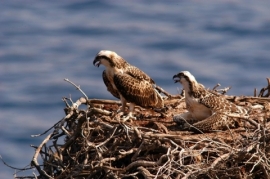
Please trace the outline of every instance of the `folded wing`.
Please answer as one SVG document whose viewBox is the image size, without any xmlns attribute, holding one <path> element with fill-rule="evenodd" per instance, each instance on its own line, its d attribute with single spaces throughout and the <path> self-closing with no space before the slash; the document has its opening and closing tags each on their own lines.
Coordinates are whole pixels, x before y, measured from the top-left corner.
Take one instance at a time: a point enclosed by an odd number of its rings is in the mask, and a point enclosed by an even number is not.
<svg viewBox="0 0 270 179">
<path fill-rule="evenodd" d="M 161 108 L 164 106 L 162 97 L 160 95 L 155 89 L 150 81 L 152 80 L 149 76 L 148 79 L 149 81 L 143 79 L 147 77 L 148 76 L 141 75 L 136 73 L 137 70 L 133 68 L 134 69 L 132 69 L 126 73 L 121 73 L 119 72 L 115 74 L 113 79 L 115 85 L 121 94 L 127 101 L 132 102 L 143 107 L 148 107 Z"/>
</svg>

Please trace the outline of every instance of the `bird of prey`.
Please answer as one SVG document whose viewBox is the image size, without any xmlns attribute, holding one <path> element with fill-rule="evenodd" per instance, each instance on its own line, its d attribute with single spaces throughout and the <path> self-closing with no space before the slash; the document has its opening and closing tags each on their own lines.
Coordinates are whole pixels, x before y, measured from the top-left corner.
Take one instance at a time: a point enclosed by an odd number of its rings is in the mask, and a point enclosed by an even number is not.
<svg viewBox="0 0 270 179">
<path fill-rule="evenodd" d="M 174 116 L 174 121 L 178 123 L 183 125 L 188 123 L 192 124 L 196 131 L 204 132 L 218 130 L 226 129 L 228 127 L 237 127 L 237 119 L 242 118 L 247 118 L 247 110 L 242 107 L 238 106 L 233 103 L 229 101 L 223 96 L 208 90 L 201 84 L 197 82 L 195 78 L 189 71 L 183 71 L 173 76 L 175 83 L 180 82 L 182 85 L 185 92 L 185 100 L 188 112 L 178 115 Z"/>
<path fill-rule="evenodd" d="M 124 119 L 134 118 L 132 113 L 134 112 L 135 105 L 138 105 L 142 107 L 149 108 L 163 108 L 164 106 L 163 98 L 162 97 L 155 88 L 155 82 L 145 73 L 138 68 L 131 65 L 115 52 L 107 50 L 101 50 L 96 56 L 93 62 L 94 65 L 98 67 L 101 65 L 105 65 L 105 69 L 102 74 L 103 80 L 106 86 L 108 91 L 115 97 L 121 100 L 122 105 L 119 112 L 125 112 L 126 103 L 128 102 L 130 103 L 129 108 L 128 116 Z"/>
</svg>

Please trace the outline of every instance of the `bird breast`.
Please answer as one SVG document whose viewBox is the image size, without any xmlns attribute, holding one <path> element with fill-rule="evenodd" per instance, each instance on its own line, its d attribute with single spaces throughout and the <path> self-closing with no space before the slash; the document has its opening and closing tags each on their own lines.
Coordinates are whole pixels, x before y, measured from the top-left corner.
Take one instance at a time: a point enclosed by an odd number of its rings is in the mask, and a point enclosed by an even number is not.
<svg viewBox="0 0 270 179">
<path fill-rule="evenodd" d="M 107 68 L 106 71 L 106 75 L 111 84 L 115 90 L 117 90 L 116 86 L 115 86 L 113 78 L 115 73 L 116 73 L 114 69 L 112 68 Z"/>
<path fill-rule="evenodd" d="M 187 110 L 191 113 L 192 117 L 196 120 L 201 120 L 205 119 L 210 116 L 212 115 L 212 113 L 211 109 L 210 109 L 204 105 L 198 102 L 199 101 L 195 98 L 187 96 L 186 99 Z"/>
</svg>

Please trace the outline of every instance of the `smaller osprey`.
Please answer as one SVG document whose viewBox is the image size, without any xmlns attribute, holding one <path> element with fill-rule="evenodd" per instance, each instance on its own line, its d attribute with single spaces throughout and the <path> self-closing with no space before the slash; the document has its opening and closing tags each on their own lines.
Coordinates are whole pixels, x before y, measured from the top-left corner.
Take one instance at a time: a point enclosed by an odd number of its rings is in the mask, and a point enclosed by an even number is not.
<svg viewBox="0 0 270 179">
<path fill-rule="evenodd" d="M 101 50 L 96 56 L 93 62 L 95 66 L 99 67 L 101 64 L 105 66 L 105 69 L 102 74 L 103 80 L 106 86 L 108 91 L 115 97 L 121 100 L 122 105 L 121 110 L 123 112 L 125 111 L 126 103 L 130 102 L 128 115 L 126 119 L 133 117 L 132 114 L 136 105 L 138 105 L 147 108 L 163 108 L 164 106 L 163 100 L 161 96 L 155 88 L 155 82 L 145 73 L 136 67 L 131 65 L 120 56 L 114 52 L 106 50 Z"/>
<path fill-rule="evenodd" d="M 183 125 L 186 122 L 193 124 L 193 126 L 201 131 L 206 131 L 226 129 L 228 126 L 235 127 L 235 121 L 233 116 L 241 117 L 242 116 L 246 116 L 247 112 L 244 108 L 240 107 L 229 101 L 224 97 L 212 92 L 205 89 L 203 85 L 197 82 L 195 78 L 189 71 L 183 71 L 173 76 L 175 83 L 180 82 L 182 85 L 185 92 L 185 99 L 187 108 L 189 112 L 174 116 L 174 121 Z"/>
</svg>

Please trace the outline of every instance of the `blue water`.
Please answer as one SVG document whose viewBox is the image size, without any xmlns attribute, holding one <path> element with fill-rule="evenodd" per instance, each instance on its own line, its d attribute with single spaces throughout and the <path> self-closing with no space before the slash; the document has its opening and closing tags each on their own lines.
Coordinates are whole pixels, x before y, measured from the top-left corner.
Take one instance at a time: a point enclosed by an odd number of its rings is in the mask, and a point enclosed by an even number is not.
<svg viewBox="0 0 270 179">
<path fill-rule="evenodd" d="M 38 146 L 45 136 L 38 138 L 31 138 L 30 135 L 39 133 L 47 129 L 64 116 L 62 97 L 71 95 L 74 101 L 82 95 L 62 79 L 68 78 L 80 86 L 90 98 L 114 98 L 107 92 L 102 80 L 101 75 L 103 68 L 97 68 L 92 65 L 93 59 L 97 52 L 103 49 L 113 50 L 126 59 L 130 63 L 139 67 L 151 76 L 159 85 L 172 94 L 176 94 L 181 85 L 173 83 L 172 76 L 182 70 L 188 70 L 202 83 L 207 87 L 211 88 L 219 82 L 223 87 L 232 86 L 229 95 L 253 95 L 253 88 L 260 89 L 266 85 L 265 78 L 270 76 L 270 1 L 232 0 L 214 0 L 198 1 L 194 0 L 180 1 L 163 1 L 159 0 L 151 1 L 81 1 L 83 0 L 41 1 L 27 0 L 23 1 L 3 0 L 0 4 L 0 118 L 0 154 L 11 166 L 22 167 L 30 163 L 35 150 L 29 148 L 30 143 Z M 1 178 L 12 178 L 14 171 L 0 163 Z M 26 172 L 17 175 L 25 175 L 30 174 Z"/>
</svg>

